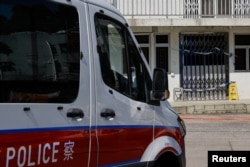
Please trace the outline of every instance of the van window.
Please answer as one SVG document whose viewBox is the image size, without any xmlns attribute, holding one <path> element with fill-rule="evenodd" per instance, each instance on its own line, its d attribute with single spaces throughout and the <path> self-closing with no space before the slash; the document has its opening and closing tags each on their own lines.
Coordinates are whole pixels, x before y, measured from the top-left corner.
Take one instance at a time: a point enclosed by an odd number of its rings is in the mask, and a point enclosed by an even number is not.
<svg viewBox="0 0 250 167">
<path fill-rule="evenodd" d="M 102 76 L 105 83 L 110 87 L 127 96 L 139 101 L 146 102 L 149 98 L 149 93 L 151 89 L 152 81 L 139 52 L 130 34 L 127 30 L 125 26 L 114 20 L 108 17 L 101 15 L 97 14 L 95 19 L 97 39 L 97 45 L 100 60 L 101 70 Z"/>
<path fill-rule="evenodd" d="M 69 103 L 75 100 L 78 92 L 79 82 L 79 64 L 80 60 L 79 37 L 79 27 L 77 10 L 72 7 L 44 0 L 0 0 L 0 86 L 0 102 L 4 103 L 6 102 L 21 103 L 25 102 L 32 103 Z"/>
</svg>

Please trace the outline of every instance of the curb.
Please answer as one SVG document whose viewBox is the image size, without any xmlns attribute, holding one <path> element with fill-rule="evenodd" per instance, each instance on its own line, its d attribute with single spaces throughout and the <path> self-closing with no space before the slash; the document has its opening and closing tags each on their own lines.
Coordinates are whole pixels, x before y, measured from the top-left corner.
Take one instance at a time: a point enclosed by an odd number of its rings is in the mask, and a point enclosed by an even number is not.
<svg viewBox="0 0 250 167">
<path fill-rule="evenodd" d="M 221 101 L 199 101 L 171 102 L 170 103 L 175 110 L 178 114 L 246 114 L 250 113 L 250 100 L 234 101 L 229 101 L 223 100 Z"/>
<path fill-rule="evenodd" d="M 184 120 L 202 120 L 217 121 L 250 121 L 250 117 L 240 117 L 236 118 L 222 117 L 194 117 L 186 116 L 182 116 L 180 117 Z"/>
</svg>

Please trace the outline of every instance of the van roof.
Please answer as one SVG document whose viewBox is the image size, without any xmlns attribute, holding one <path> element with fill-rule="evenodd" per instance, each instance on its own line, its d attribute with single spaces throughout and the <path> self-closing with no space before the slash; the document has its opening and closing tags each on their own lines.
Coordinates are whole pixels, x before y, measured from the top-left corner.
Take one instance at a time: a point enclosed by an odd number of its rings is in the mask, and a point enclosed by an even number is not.
<svg viewBox="0 0 250 167">
<path fill-rule="evenodd" d="M 120 15 L 121 17 L 122 15 L 118 9 L 112 5 L 106 0 L 80 0 L 83 1 L 87 3 L 94 4 L 94 5 L 102 7 L 107 9 L 108 10 L 112 11 Z"/>
</svg>

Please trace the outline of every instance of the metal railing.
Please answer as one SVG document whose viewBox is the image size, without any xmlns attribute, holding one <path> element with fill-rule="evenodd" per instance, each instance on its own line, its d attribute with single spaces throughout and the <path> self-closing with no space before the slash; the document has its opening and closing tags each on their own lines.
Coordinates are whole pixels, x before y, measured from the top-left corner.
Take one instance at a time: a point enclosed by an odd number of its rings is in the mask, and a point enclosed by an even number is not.
<svg viewBox="0 0 250 167">
<path fill-rule="evenodd" d="M 214 18 L 218 17 L 241 18 L 250 18 L 250 0 L 106 0 L 120 10 L 121 13 L 125 16 L 133 16 L 131 17 L 140 16 L 163 16 L 169 18 Z"/>
</svg>

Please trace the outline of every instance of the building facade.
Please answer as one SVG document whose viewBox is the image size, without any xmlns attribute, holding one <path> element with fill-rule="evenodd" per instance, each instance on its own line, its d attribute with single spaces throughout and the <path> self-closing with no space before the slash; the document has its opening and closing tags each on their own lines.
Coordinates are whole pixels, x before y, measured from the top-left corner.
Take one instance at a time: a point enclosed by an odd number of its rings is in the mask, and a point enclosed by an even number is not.
<svg viewBox="0 0 250 167">
<path fill-rule="evenodd" d="M 138 41 L 152 69 L 156 67 L 164 68 L 168 72 L 169 84 L 169 90 L 171 94 L 170 101 L 181 100 L 187 101 L 194 100 L 228 100 L 229 96 L 229 84 L 236 81 L 238 95 L 239 99 L 249 99 L 250 89 L 250 56 L 250 0 L 107 0 L 121 11 L 120 12 L 124 15 L 135 34 Z"/>
</svg>

